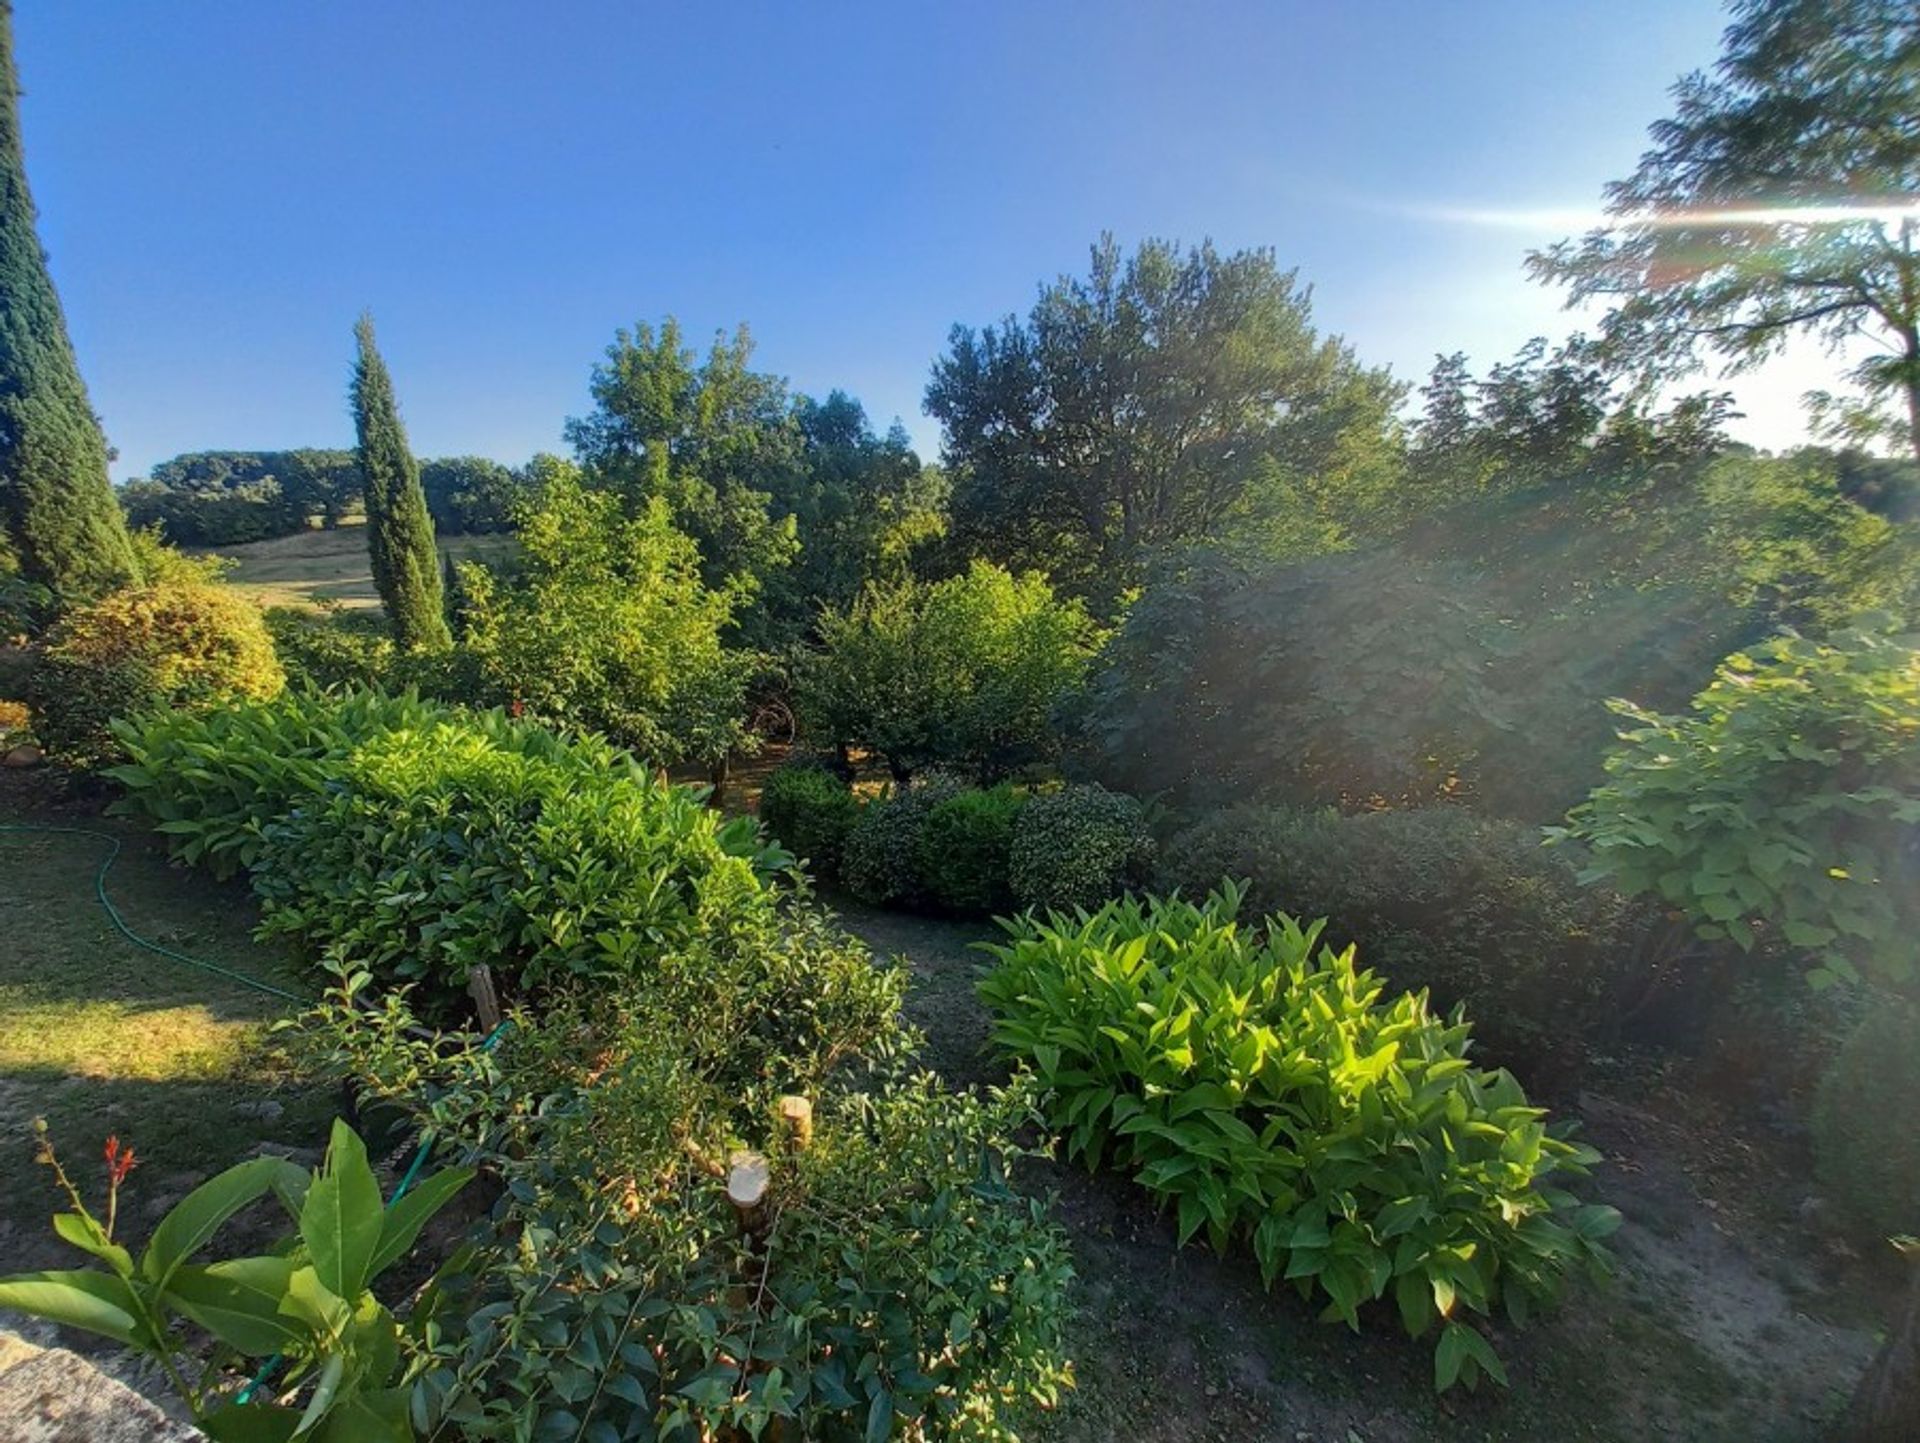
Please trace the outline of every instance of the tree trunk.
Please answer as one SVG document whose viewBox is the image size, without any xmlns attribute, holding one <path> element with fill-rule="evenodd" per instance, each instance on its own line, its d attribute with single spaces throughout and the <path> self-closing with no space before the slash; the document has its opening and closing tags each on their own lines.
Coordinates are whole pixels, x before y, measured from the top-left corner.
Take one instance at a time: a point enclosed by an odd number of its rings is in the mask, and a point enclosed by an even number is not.
<svg viewBox="0 0 1920 1443">
<path fill-rule="evenodd" d="M 1909 1443 L 1920 1436 L 1920 1267 L 1910 1263 L 1908 1292 L 1883 1346 L 1859 1384 L 1836 1433 L 1848 1443 Z"/>
</svg>

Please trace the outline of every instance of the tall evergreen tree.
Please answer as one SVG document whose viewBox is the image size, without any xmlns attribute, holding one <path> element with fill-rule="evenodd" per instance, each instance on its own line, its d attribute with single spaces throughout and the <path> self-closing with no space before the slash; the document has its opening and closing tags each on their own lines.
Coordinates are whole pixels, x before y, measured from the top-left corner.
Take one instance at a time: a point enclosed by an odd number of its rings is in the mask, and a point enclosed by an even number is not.
<svg viewBox="0 0 1920 1443">
<path fill-rule="evenodd" d="M 61 308 L 35 229 L 35 214 L 25 175 L 9 0 L 0 0 L 0 521 L 8 550 L 28 578 L 47 586 L 64 601 L 93 597 L 137 576 L 138 566 L 108 475 L 106 444 L 80 375 Z"/>
<path fill-rule="evenodd" d="M 357 435 L 357 457 L 364 484 L 367 533 L 373 580 L 387 612 L 397 645 L 403 649 L 450 644 L 434 532 L 416 461 L 411 452 L 397 408 L 390 376 L 377 349 L 371 317 L 363 314 L 355 325 L 358 353 L 350 390 Z"/>
</svg>

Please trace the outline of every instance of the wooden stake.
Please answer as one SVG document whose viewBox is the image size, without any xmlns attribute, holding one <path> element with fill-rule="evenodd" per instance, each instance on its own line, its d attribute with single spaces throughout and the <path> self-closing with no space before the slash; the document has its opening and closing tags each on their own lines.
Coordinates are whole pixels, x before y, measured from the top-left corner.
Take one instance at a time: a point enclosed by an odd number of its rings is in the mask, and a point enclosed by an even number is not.
<svg viewBox="0 0 1920 1443">
<path fill-rule="evenodd" d="M 488 1034 L 498 1027 L 503 1019 L 497 993 L 490 969 L 486 964 L 476 964 L 470 971 L 468 989 L 477 1010 L 482 1027 Z"/>
<path fill-rule="evenodd" d="M 807 1097 L 796 1095 L 785 1095 L 780 1098 L 778 1104 L 778 1114 L 785 1131 L 789 1148 L 795 1152 L 805 1151 L 811 1144 L 813 1131 L 812 1104 Z"/>
<path fill-rule="evenodd" d="M 747 1233 L 757 1232 L 764 1221 L 765 1205 L 770 1188 L 771 1174 L 768 1160 L 760 1153 L 748 1150 L 738 1150 L 729 1155 L 726 1187 L 729 1201 L 735 1211 L 741 1230 Z"/>
</svg>

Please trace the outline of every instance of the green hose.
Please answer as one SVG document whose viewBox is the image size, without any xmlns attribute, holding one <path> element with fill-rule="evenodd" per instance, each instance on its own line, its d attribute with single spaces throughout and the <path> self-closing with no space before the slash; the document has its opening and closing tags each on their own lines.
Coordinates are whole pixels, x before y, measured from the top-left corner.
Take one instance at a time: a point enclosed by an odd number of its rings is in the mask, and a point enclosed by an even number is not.
<svg viewBox="0 0 1920 1443">
<path fill-rule="evenodd" d="M 129 941 L 139 947 L 184 964 L 192 966 L 269 995 L 300 1004 L 310 1003 L 311 999 L 233 969 L 179 952 L 140 936 L 129 927 L 106 893 L 106 878 L 121 849 L 121 839 L 109 833 L 77 827 L 14 823 L 0 824 L 0 832 L 21 834 L 38 833 L 82 836 L 107 843 L 109 849 L 95 876 L 96 898 L 115 928 Z"/>
<path fill-rule="evenodd" d="M 138 935 L 126 923 L 106 892 L 106 877 L 121 849 L 121 840 L 113 834 L 87 828 L 21 823 L 2 823 L 0 833 L 75 835 L 107 842 L 109 849 L 95 876 L 95 897 L 119 933 L 138 947 L 291 1002 L 304 1004 L 313 1000 L 240 972 L 166 947 Z M 386 1204 L 389 1208 L 399 1201 L 414 1184 L 436 1141 L 433 1131 L 424 1131 L 411 1162 Z M 236 1397 L 236 1403 L 246 1404 L 283 1359 L 275 1353 Z M 483 1041 L 482 1051 L 491 1050 L 510 1025 L 503 1020 Z"/>
</svg>

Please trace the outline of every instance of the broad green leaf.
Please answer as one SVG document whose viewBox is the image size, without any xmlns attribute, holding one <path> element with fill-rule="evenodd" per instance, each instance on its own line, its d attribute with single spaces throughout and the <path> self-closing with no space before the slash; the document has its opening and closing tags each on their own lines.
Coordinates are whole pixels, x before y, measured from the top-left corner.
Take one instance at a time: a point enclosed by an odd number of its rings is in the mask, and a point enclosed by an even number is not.
<svg viewBox="0 0 1920 1443">
<path fill-rule="evenodd" d="M 295 1349 L 308 1334 L 280 1310 L 295 1266 L 292 1258 L 265 1256 L 230 1260 L 204 1267 L 184 1265 L 176 1270 L 166 1289 L 166 1296 L 180 1312 L 241 1353 L 255 1358 Z"/>
<path fill-rule="evenodd" d="M 290 1443 L 301 1416 L 296 1410 L 262 1402 L 252 1402 L 247 1404 L 228 1403 L 203 1422 L 202 1429 L 214 1443 Z"/>
<path fill-rule="evenodd" d="M 89 1215 L 77 1212 L 56 1214 L 53 1220 L 55 1231 L 70 1244 L 104 1261 L 119 1277 L 129 1279 L 133 1276 L 133 1263 L 127 1250 L 112 1242 L 101 1225 Z"/>
<path fill-rule="evenodd" d="M 369 1282 L 403 1256 L 410 1249 L 422 1228 L 474 1175 L 472 1169 L 456 1168 L 437 1173 L 420 1182 L 385 1211 L 380 1236 L 367 1269 Z"/>
<path fill-rule="evenodd" d="M 414 1436 L 408 1415 L 409 1390 L 404 1387 L 353 1392 L 339 1401 L 313 1436 L 317 1443 L 410 1443 Z"/>
<path fill-rule="evenodd" d="M 138 1304 L 128 1283 L 116 1276 L 95 1270 L 59 1270 L 17 1275 L 0 1280 L 0 1307 L 11 1308 L 54 1322 L 86 1330 L 132 1347 L 139 1341 Z"/>
<path fill-rule="evenodd" d="M 342 1353 L 334 1353 L 326 1357 L 315 1380 L 306 1406 L 294 1431 L 295 1437 L 311 1434 L 327 1416 L 340 1398 L 340 1389 L 345 1378 L 346 1358 Z"/>
<path fill-rule="evenodd" d="M 164 1288 L 174 1270 L 197 1254 L 233 1215 L 266 1193 L 283 1164 L 281 1159 L 265 1158 L 246 1161 L 215 1176 L 186 1196 L 159 1223 L 141 1259 L 141 1272 L 150 1281 Z"/>
<path fill-rule="evenodd" d="M 336 1118 L 323 1172 L 310 1186 L 302 1211 L 299 1229 L 320 1284 L 342 1299 L 353 1299 L 364 1289 L 371 1261 L 380 1241 L 385 1221 L 380 1189 L 369 1165 L 363 1142 L 343 1121 Z"/>
</svg>

